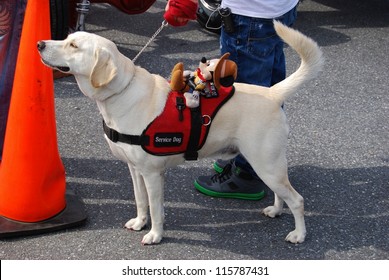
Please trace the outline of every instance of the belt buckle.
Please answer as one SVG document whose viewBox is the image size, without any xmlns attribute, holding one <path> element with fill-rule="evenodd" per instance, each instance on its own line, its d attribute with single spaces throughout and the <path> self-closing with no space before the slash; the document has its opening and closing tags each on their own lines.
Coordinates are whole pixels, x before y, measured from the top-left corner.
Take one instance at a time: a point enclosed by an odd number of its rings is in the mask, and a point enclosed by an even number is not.
<svg viewBox="0 0 389 280">
<path fill-rule="evenodd" d="M 115 143 L 118 142 L 119 138 L 119 133 L 116 131 L 112 129 L 110 129 L 110 133 L 109 137 L 111 141 Z"/>
</svg>

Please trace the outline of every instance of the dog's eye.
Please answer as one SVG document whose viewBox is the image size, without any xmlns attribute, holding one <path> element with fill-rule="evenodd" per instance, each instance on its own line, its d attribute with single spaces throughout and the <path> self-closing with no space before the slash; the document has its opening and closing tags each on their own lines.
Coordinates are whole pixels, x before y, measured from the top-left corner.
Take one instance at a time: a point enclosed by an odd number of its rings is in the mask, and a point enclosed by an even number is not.
<svg viewBox="0 0 389 280">
<path fill-rule="evenodd" d="M 78 47 L 73 41 L 71 44 L 70 42 L 70 47 L 74 48 L 78 48 Z"/>
</svg>

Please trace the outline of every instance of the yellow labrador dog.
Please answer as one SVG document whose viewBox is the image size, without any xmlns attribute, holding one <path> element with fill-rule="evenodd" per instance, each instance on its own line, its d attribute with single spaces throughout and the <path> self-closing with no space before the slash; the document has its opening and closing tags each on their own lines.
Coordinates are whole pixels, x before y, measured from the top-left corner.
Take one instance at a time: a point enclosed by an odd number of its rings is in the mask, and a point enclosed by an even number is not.
<svg viewBox="0 0 389 280">
<path fill-rule="evenodd" d="M 306 233 L 303 198 L 291 185 L 288 178 L 286 152 L 288 129 L 286 117 L 281 107 L 285 100 L 303 84 L 317 75 L 323 64 L 322 53 L 314 41 L 297 31 L 287 27 L 278 22 L 274 22 L 277 34 L 299 54 L 302 61 L 298 70 L 281 82 L 269 88 L 235 82 L 235 94 L 219 111 L 213 120 L 206 142 L 198 152 L 199 158 L 217 155 L 221 152 L 229 151 L 228 156 L 232 158 L 239 152 L 245 156 L 259 176 L 275 194 L 274 205 L 264 208 L 263 214 L 269 217 L 276 217 L 282 213 L 284 200 L 293 214 L 296 228 L 286 236 L 286 240 L 293 243 L 300 243 L 304 241 Z M 144 130 L 164 109 L 170 90 L 169 83 L 163 77 L 150 73 L 144 69 L 134 65 L 132 61 L 119 52 L 114 43 L 100 36 L 84 32 L 75 32 L 62 41 L 38 41 L 38 47 L 43 63 L 52 68 L 74 75 L 80 89 L 84 94 L 95 101 L 107 126 L 123 134 L 140 135 Z M 148 211 L 150 207 L 151 229 L 143 238 L 142 244 L 152 244 L 159 243 L 163 236 L 164 210 L 164 173 L 166 168 L 181 164 L 185 161 L 182 155 L 157 156 L 147 153 L 138 145 L 132 145 L 119 142 L 113 142 L 106 137 L 114 156 L 128 164 L 133 181 L 137 210 L 137 217 L 131 219 L 125 224 L 126 228 L 137 231 L 142 229 L 148 221 Z"/>
</svg>

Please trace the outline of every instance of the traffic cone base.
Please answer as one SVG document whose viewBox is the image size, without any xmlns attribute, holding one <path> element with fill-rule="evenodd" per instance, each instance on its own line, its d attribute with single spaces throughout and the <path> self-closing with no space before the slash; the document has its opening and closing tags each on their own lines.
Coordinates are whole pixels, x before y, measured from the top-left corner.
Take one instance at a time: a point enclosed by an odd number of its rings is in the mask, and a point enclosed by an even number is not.
<svg viewBox="0 0 389 280">
<path fill-rule="evenodd" d="M 84 204 L 80 200 L 73 192 L 68 190 L 66 193 L 66 206 L 64 210 L 55 216 L 49 219 L 43 221 L 32 223 L 21 222 L 13 220 L 0 216 L 0 238 L 6 238 L 19 237 L 23 236 L 41 234 L 65 229 L 82 225 L 86 222 L 87 216 L 84 208 Z"/>
</svg>

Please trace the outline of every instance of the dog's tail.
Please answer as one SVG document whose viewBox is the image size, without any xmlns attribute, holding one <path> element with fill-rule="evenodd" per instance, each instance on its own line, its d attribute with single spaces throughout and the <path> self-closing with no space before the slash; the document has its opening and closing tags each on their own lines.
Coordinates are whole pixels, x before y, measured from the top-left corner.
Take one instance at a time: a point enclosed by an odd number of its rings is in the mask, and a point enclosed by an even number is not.
<svg viewBox="0 0 389 280">
<path fill-rule="evenodd" d="M 316 42 L 304 35 L 298 31 L 288 27 L 277 21 L 274 21 L 274 26 L 277 33 L 282 39 L 298 53 L 301 59 L 300 67 L 292 74 L 282 81 L 276 84 L 271 87 L 271 94 L 280 101 L 280 105 L 291 94 L 295 92 L 301 85 L 311 79 L 315 78 L 321 69 L 323 65 L 324 60 L 322 56 L 322 53 Z"/>
</svg>

